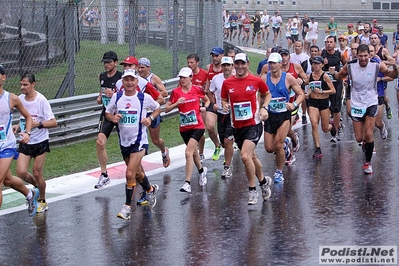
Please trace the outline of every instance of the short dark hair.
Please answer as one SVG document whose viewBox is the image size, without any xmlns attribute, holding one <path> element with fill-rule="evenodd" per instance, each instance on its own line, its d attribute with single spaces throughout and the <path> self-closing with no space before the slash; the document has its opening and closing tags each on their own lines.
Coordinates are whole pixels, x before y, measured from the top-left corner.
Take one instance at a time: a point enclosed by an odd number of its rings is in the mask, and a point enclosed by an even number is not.
<svg viewBox="0 0 399 266">
<path fill-rule="evenodd" d="M 367 51 L 367 53 L 370 53 L 369 46 L 366 44 L 360 44 L 357 49 L 357 51 L 358 53 Z"/>
<path fill-rule="evenodd" d="M 26 78 L 28 79 L 29 83 L 31 83 L 31 84 L 35 82 L 36 82 L 35 75 L 33 73 L 29 72 L 24 72 L 20 77 L 20 81 L 21 81 Z"/>
<path fill-rule="evenodd" d="M 309 49 L 309 50 L 313 48 L 316 48 L 318 52 L 319 50 L 320 52 L 320 48 L 316 45 L 311 45 Z"/>
<path fill-rule="evenodd" d="M 195 59 L 196 62 L 199 62 L 200 60 L 199 56 L 196 54 L 190 54 L 187 56 L 187 60 L 191 59 Z"/>
</svg>

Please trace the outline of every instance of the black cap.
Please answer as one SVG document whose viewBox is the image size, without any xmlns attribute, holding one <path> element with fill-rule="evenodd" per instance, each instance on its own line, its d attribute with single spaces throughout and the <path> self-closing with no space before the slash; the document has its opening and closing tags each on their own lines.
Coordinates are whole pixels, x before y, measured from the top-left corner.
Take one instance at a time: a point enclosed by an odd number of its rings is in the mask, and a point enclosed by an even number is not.
<svg viewBox="0 0 399 266">
<path fill-rule="evenodd" d="M 107 62 L 118 61 L 118 58 L 116 53 L 112 51 L 107 51 L 109 52 L 104 53 L 103 57 L 102 62 Z"/>
<path fill-rule="evenodd" d="M 314 63 L 320 64 L 324 64 L 324 60 L 323 57 L 319 56 L 314 57 L 311 61 L 312 65 Z"/>
<path fill-rule="evenodd" d="M 281 48 L 280 46 L 276 46 L 271 49 L 271 53 L 279 53 L 279 52 Z"/>
<path fill-rule="evenodd" d="M 3 75 L 5 74 L 5 69 L 1 64 L 0 66 L 0 74 Z"/>
<path fill-rule="evenodd" d="M 280 49 L 279 53 L 280 55 L 285 54 L 291 55 L 290 54 L 290 53 L 288 49 L 284 48 Z"/>
</svg>

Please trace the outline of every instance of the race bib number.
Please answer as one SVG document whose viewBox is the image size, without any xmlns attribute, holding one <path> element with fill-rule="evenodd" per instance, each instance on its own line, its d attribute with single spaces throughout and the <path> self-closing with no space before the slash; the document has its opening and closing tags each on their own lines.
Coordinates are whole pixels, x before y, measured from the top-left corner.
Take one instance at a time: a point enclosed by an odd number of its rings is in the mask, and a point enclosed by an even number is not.
<svg viewBox="0 0 399 266">
<path fill-rule="evenodd" d="M 6 142 L 6 129 L 4 125 L 0 125 L 0 143 L 2 143 Z"/>
<path fill-rule="evenodd" d="M 366 113 L 366 108 L 358 108 L 352 107 L 351 110 L 351 115 L 354 117 L 359 117 L 359 118 L 363 117 Z"/>
<path fill-rule="evenodd" d="M 244 27 L 246 29 L 250 29 L 250 25 L 249 24 L 245 24 Z"/>
<path fill-rule="evenodd" d="M 273 27 L 276 28 L 280 27 L 280 24 L 278 23 L 273 23 Z"/>
<path fill-rule="evenodd" d="M 102 95 L 102 102 L 104 107 L 107 107 L 109 103 L 111 98 L 107 97 L 106 95 Z"/>
<path fill-rule="evenodd" d="M 319 89 L 322 90 L 322 82 L 320 81 L 313 81 L 309 83 L 309 87 L 313 92 L 315 89 Z"/>
<path fill-rule="evenodd" d="M 295 29 L 291 29 L 291 34 L 294 35 L 298 35 L 299 33 L 297 28 Z"/>
<path fill-rule="evenodd" d="M 137 110 L 131 110 L 124 109 L 122 110 L 118 110 L 118 113 L 122 115 L 122 117 L 119 121 L 119 124 L 125 126 L 131 127 L 135 127 L 137 126 L 139 121 L 137 120 L 139 119 Z"/>
<path fill-rule="evenodd" d="M 254 118 L 253 117 L 251 105 L 251 102 L 243 102 L 239 103 L 236 103 L 233 105 L 234 111 L 235 120 L 241 120 L 239 121 L 246 120 Z"/>
<path fill-rule="evenodd" d="M 236 27 L 237 26 L 236 22 L 231 22 L 231 26 L 234 27 Z"/>
<path fill-rule="evenodd" d="M 396 47 L 399 43 L 399 40 L 395 40 L 395 45 Z"/>
<path fill-rule="evenodd" d="M 286 101 L 285 97 L 279 97 L 277 98 L 272 98 L 269 104 L 269 111 L 273 113 L 279 113 L 286 112 L 287 110 L 286 105 Z"/>
<path fill-rule="evenodd" d="M 22 117 L 20 119 L 20 126 L 21 132 L 25 132 L 26 128 L 26 119 Z"/>
<path fill-rule="evenodd" d="M 330 77 L 330 78 L 332 82 L 336 82 L 335 78 L 333 77 L 334 76 L 329 73 L 326 74 Z"/>
<path fill-rule="evenodd" d="M 191 110 L 191 111 L 184 113 L 181 112 L 180 115 L 180 124 L 182 127 L 196 125 L 198 124 L 198 122 L 196 114 L 194 110 Z"/>
</svg>

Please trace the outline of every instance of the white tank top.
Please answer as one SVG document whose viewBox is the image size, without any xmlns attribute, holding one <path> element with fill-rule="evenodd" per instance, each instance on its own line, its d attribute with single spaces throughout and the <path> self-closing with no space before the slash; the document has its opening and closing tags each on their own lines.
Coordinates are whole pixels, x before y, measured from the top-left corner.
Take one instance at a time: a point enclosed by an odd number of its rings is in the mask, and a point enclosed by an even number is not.
<svg viewBox="0 0 399 266">
<path fill-rule="evenodd" d="M 7 91 L 3 90 L 3 94 L 0 97 L 0 152 L 5 150 L 6 149 L 16 148 L 16 139 L 13 133 L 12 126 L 12 113 L 10 109 L 10 93 Z"/>
</svg>

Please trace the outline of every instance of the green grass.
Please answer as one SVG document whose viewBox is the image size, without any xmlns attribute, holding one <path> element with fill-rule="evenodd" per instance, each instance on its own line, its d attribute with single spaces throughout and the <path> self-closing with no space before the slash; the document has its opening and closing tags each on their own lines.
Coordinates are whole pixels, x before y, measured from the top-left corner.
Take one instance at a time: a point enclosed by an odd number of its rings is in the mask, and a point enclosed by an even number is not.
<svg viewBox="0 0 399 266">
<path fill-rule="evenodd" d="M 82 171 L 88 170 L 99 167 L 97 159 L 95 138 L 91 140 L 66 146 L 51 148 L 51 152 L 47 156 L 47 157 L 44 169 L 44 175 L 45 179 L 49 179 Z M 184 143 L 179 133 L 179 122 L 178 117 L 171 117 L 163 121 L 161 125 L 161 131 L 160 136 L 164 139 L 166 147 L 173 147 Z M 108 162 L 109 164 L 122 161 L 122 158 L 119 147 L 117 134 L 112 134 L 107 143 Z M 250 68 L 253 73 L 256 73 L 257 63 L 265 57 L 263 55 L 255 54 L 248 54 L 251 62 Z M 150 140 L 149 153 L 158 152 L 158 148 L 153 145 Z M 11 167 L 12 172 L 15 176 L 16 162 L 14 161 Z"/>
</svg>

